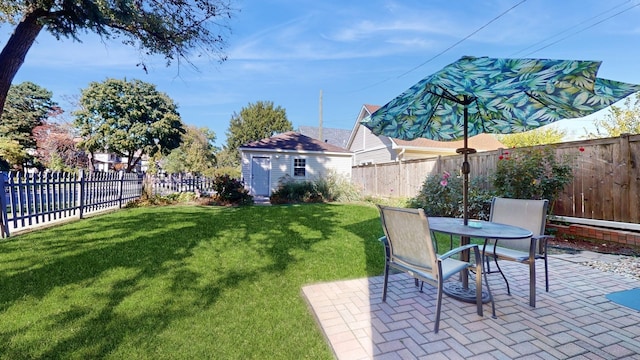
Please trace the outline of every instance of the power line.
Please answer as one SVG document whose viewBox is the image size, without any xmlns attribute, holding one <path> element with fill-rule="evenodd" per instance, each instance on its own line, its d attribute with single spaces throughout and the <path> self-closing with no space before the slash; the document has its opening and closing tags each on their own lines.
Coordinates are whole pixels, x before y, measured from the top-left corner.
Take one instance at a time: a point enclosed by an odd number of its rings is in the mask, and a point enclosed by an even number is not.
<svg viewBox="0 0 640 360">
<path fill-rule="evenodd" d="M 410 73 L 427 64 L 463 42 L 485 28 L 489 25 L 505 15 L 512 10 L 528 0 L 522 0 L 492 19 L 488 22 L 468 35 L 463 38 L 452 45 L 448 47 L 439 53 L 433 56 L 424 62 L 397 76 L 395 78 L 400 78 Z M 376 86 L 386 82 L 394 78 L 390 77 L 380 81 L 359 89 L 353 92 L 365 90 Z"/>
<path fill-rule="evenodd" d="M 523 0 L 513 6 L 497 16 L 482 26 L 465 37 L 429 59 L 415 67 L 398 76 L 397 78 L 402 77 L 414 71 L 432 61 L 463 42 L 503 16 L 515 8 L 527 1 L 528 0 Z"/>
<path fill-rule="evenodd" d="M 597 15 L 591 17 L 582 21 L 576 25 L 568 28 L 558 33 L 528 46 L 516 52 L 511 54 L 510 56 L 515 56 L 525 51 L 543 43 L 549 40 L 557 37 L 572 30 L 577 27 L 588 22 L 597 18 L 623 5 L 632 1 L 633 0 L 627 0 Z"/>
<path fill-rule="evenodd" d="M 525 57 L 554 45 L 571 37 L 583 32 L 596 26 L 621 14 L 639 6 L 640 6 L 640 3 L 638 3 L 614 14 L 599 21 L 594 23 L 591 25 L 585 28 L 568 35 L 560 39 L 537 49 L 526 54 Z"/>
</svg>

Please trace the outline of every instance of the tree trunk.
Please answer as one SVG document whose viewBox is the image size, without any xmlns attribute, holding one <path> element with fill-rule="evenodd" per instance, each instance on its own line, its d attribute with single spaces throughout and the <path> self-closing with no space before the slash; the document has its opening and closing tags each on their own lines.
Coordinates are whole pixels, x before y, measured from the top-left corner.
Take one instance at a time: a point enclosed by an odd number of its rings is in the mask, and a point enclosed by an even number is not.
<svg viewBox="0 0 640 360">
<path fill-rule="evenodd" d="M 24 62 L 26 55 L 43 27 L 38 21 L 38 19 L 47 15 L 47 11 L 43 9 L 37 9 L 27 14 L 17 26 L 0 54 L 0 115 L 2 114 L 9 89 L 16 74 Z"/>
</svg>

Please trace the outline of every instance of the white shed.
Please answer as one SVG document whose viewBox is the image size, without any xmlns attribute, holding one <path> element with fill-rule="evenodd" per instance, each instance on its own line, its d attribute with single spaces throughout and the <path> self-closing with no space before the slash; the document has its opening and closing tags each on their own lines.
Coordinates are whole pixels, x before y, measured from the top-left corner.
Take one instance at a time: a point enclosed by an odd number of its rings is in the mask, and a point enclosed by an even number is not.
<svg viewBox="0 0 640 360">
<path fill-rule="evenodd" d="M 353 153 L 343 148 L 323 142 L 295 132 L 287 132 L 275 136 L 246 144 L 239 148 L 242 164 L 242 180 L 252 196 L 270 196 L 273 191 L 277 189 L 279 181 L 287 175 L 296 180 L 313 180 L 332 172 L 350 179 Z"/>
</svg>

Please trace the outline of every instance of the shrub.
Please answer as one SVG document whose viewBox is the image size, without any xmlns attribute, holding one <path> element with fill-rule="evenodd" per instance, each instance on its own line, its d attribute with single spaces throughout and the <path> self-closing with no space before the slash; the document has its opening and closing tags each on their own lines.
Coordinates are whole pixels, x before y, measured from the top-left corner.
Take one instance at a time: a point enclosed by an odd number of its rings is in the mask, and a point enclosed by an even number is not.
<svg viewBox="0 0 640 360">
<path fill-rule="evenodd" d="M 248 205 L 253 203 L 253 198 L 244 187 L 242 183 L 237 179 L 233 178 L 227 174 L 219 175 L 214 178 L 213 187 L 215 192 L 214 199 L 219 205 Z"/>
<path fill-rule="evenodd" d="M 361 195 L 359 189 L 346 178 L 334 172 L 329 172 L 326 176 L 318 178 L 312 181 L 307 180 L 303 181 L 298 181 L 287 175 L 280 179 L 278 189 L 272 193 L 270 200 L 271 204 L 301 203 L 328 202 L 336 201 L 345 202 L 357 201 L 361 199 Z"/>
<path fill-rule="evenodd" d="M 496 193 L 503 197 L 525 199 L 548 199 L 552 209 L 555 200 L 559 194 L 573 179 L 573 168 L 574 158 L 567 156 L 557 158 L 553 149 L 546 147 L 515 149 L 500 156 L 493 179 L 493 184 Z"/>
<path fill-rule="evenodd" d="M 319 178 L 314 181 L 318 190 L 327 201 L 350 202 L 361 200 L 362 196 L 358 187 L 350 182 L 347 178 L 331 170 L 326 176 Z"/>
<path fill-rule="evenodd" d="M 461 176 L 452 176 L 450 172 L 444 171 L 442 176 L 428 176 L 423 184 L 421 189 L 418 195 L 410 200 L 408 206 L 414 208 L 423 208 L 428 216 L 459 217 L 463 217 L 463 180 Z M 482 177 L 476 177 L 471 179 L 469 186 L 468 206 L 469 218 L 488 219 L 491 200 L 494 195 L 490 190 L 487 190 L 487 180 Z"/>
<path fill-rule="evenodd" d="M 321 184 L 319 185 L 310 181 L 297 181 L 288 176 L 284 176 L 279 182 L 278 188 L 270 195 L 270 202 L 273 204 L 303 203 L 324 202 L 324 197 L 321 191 L 327 192 L 326 188 L 324 188 L 325 184 Z"/>
</svg>

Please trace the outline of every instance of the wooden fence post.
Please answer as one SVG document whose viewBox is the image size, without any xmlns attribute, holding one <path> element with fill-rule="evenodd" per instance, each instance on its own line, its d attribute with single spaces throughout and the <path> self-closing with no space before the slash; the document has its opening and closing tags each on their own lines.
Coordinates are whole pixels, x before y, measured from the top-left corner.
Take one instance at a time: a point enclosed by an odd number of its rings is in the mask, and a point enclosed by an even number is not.
<svg viewBox="0 0 640 360">
<path fill-rule="evenodd" d="M 629 141 L 630 134 L 621 134 L 619 138 L 619 157 L 617 162 L 614 162 L 614 179 L 613 184 L 619 185 L 619 191 L 613 190 L 613 195 L 616 202 L 614 202 L 614 221 L 630 222 L 630 188 L 631 170 L 632 166 L 631 162 L 630 145 Z"/>
</svg>

